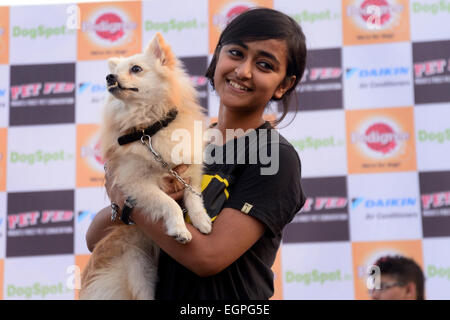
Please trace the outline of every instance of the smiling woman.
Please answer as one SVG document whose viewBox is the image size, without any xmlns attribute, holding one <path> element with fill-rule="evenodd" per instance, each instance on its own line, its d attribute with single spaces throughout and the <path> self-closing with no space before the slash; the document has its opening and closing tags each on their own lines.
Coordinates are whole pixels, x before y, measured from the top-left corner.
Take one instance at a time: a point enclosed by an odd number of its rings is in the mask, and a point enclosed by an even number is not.
<svg viewBox="0 0 450 320">
<path fill-rule="evenodd" d="M 264 110 L 270 101 L 282 100 L 284 104 L 284 116 L 287 112 L 287 99 L 303 75 L 306 56 L 305 38 L 299 25 L 289 16 L 272 9 L 256 8 L 245 12 L 233 19 L 223 31 L 206 75 L 220 98 L 218 123 L 212 126 L 228 139 L 225 143 L 212 142 L 216 162 L 204 164 L 202 192 L 204 206 L 213 224 L 211 233 L 205 235 L 187 222 L 186 226 L 192 236 L 190 243 L 180 244 L 168 235 L 161 221 L 155 223 L 147 220 L 138 203 L 128 217 L 160 247 L 155 298 L 160 300 L 187 299 L 191 300 L 218 299 L 246 300 L 253 299 L 268 299 L 274 294 L 274 276 L 271 269 L 280 246 L 283 229 L 303 206 L 306 199 L 301 186 L 301 164 L 297 153 L 291 144 L 275 130 L 271 124 L 263 119 Z M 88 247 L 92 250 L 110 225 L 110 208 L 105 208 L 96 216 L 89 229 L 87 236 Z M 120 189 L 111 187 L 107 174 L 107 185 L 108 194 L 113 202 L 122 204 L 127 197 Z M 183 192 L 175 192 L 184 186 L 174 184 L 173 188 L 165 190 L 174 200 L 183 201 Z M 265 150 L 271 149 L 269 166 L 275 161 L 277 170 L 264 173 L 268 166 L 261 156 Z M 234 143 L 234 138 L 228 134 L 227 130 L 246 132 Z M 244 164 L 228 154 L 243 154 Z M 115 79 L 109 80 L 114 95 Z M 258 155 L 257 163 L 252 163 L 254 153 Z M 128 77 L 130 65 L 124 74 L 124 78 Z M 192 220 L 188 210 L 186 221 Z"/>
</svg>

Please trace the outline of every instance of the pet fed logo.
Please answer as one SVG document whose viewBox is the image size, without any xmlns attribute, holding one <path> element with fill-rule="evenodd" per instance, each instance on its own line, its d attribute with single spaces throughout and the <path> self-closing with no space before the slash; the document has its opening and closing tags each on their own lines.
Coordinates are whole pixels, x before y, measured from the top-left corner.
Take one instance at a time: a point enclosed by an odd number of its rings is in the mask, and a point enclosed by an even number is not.
<svg viewBox="0 0 450 320">
<path fill-rule="evenodd" d="M 345 177 L 335 177 L 331 178 L 311 178 L 302 180 L 303 187 L 308 197 L 302 209 L 285 229 L 283 237 L 283 242 L 305 242 L 328 241 L 345 241 L 349 239 L 348 218 L 347 182 Z"/>
<path fill-rule="evenodd" d="M 341 55 L 341 49 L 312 50 L 308 54 L 309 56 L 303 77 L 300 84 L 296 89 L 301 110 L 337 109 L 342 108 L 342 78 Z M 295 110 L 295 104 L 298 101 L 291 101 L 290 110 Z"/>
<path fill-rule="evenodd" d="M 18 193 L 8 193 L 7 226 L 7 242 L 6 255 L 9 257 L 39 255 L 60 254 L 68 254 L 73 253 L 74 208 L 74 197 L 73 190 L 61 191 Z"/>
<path fill-rule="evenodd" d="M 46 124 L 57 123 L 67 123 L 74 122 L 75 88 L 75 64 L 69 64 L 29 65 L 11 66 L 10 93 L 10 125 L 16 125 Z"/>
<path fill-rule="evenodd" d="M 444 172 L 423 172 L 419 174 L 422 211 L 422 217 L 423 233 L 425 237 L 431 237 L 450 236 L 450 172 L 446 171 Z"/>
<path fill-rule="evenodd" d="M 422 103 L 445 102 L 450 101 L 450 41 L 439 41 L 435 42 L 429 42 L 413 43 L 414 80 L 415 100 L 416 103 Z"/>
</svg>

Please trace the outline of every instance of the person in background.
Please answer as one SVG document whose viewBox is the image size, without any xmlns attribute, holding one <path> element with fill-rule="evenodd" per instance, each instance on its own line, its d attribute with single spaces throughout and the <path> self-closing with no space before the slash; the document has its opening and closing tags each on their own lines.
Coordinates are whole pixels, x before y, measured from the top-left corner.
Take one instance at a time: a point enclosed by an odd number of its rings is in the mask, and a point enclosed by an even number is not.
<svg viewBox="0 0 450 320">
<path fill-rule="evenodd" d="M 380 268 L 381 279 L 379 288 L 372 289 L 370 293 L 372 300 L 425 300 L 424 293 L 424 285 L 425 279 L 422 270 L 418 264 L 412 259 L 400 256 L 385 256 L 378 259 L 374 264 Z"/>
</svg>

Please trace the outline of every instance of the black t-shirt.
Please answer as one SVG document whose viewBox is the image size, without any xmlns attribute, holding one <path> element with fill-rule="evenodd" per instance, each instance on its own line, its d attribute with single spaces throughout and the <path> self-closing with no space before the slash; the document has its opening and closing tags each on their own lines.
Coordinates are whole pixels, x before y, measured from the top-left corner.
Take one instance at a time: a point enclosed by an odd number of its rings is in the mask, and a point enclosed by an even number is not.
<svg viewBox="0 0 450 320">
<path fill-rule="evenodd" d="M 267 123 L 242 137 L 228 141 L 224 146 L 209 145 L 206 152 L 212 157 L 205 159 L 205 167 L 202 185 L 202 191 L 205 207 L 213 221 L 223 208 L 232 208 L 256 218 L 266 226 L 263 236 L 237 260 L 218 274 L 208 277 L 200 277 L 177 262 L 161 250 L 158 267 L 158 281 L 156 289 L 156 299 L 161 300 L 247 300 L 254 299 L 261 300 L 270 298 L 273 294 L 273 273 L 271 269 L 281 242 L 283 228 L 289 223 L 304 204 L 306 198 L 302 190 L 300 181 L 301 171 L 300 159 L 293 146 Z M 215 163 L 210 162 L 215 159 Z"/>
</svg>

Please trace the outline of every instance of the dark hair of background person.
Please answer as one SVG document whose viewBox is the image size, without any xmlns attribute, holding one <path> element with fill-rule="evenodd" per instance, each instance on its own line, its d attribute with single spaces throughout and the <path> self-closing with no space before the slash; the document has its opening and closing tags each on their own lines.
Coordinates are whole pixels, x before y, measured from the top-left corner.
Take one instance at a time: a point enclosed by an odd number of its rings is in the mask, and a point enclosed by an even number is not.
<svg viewBox="0 0 450 320">
<path fill-rule="evenodd" d="M 271 100 L 282 100 L 283 115 L 273 123 L 275 125 L 279 124 L 286 116 L 288 112 L 290 94 L 295 88 L 302 77 L 305 69 L 307 52 L 305 36 L 299 24 L 293 19 L 287 15 L 276 10 L 265 8 L 256 8 L 245 11 L 231 21 L 222 32 L 215 50 L 213 57 L 205 75 L 209 80 L 214 89 L 214 75 L 217 62 L 222 46 L 235 43 L 274 39 L 285 40 L 287 44 L 287 64 L 286 77 L 296 76 L 294 84 L 284 95 L 281 99 L 274 98 Z M 295 103 L 296 111 L 298 111 L 298 103 Z M 294 97 L 297 97 L 294 91 Z"/>
<path fill-rule="evenodd" d="M 424 285 L 425 279 L 422 270 L 418 264 L 412 259 L 400 256 L 386 256 L 378 259 L 374 264 L 380 268 L 381 275 L 386 275 L 390 276 L 394 278 L 399 282 L 405 285 L 410 282 L 415 283 L 417 295 L 416 300 L 424 300 Z"/>
</svg>

